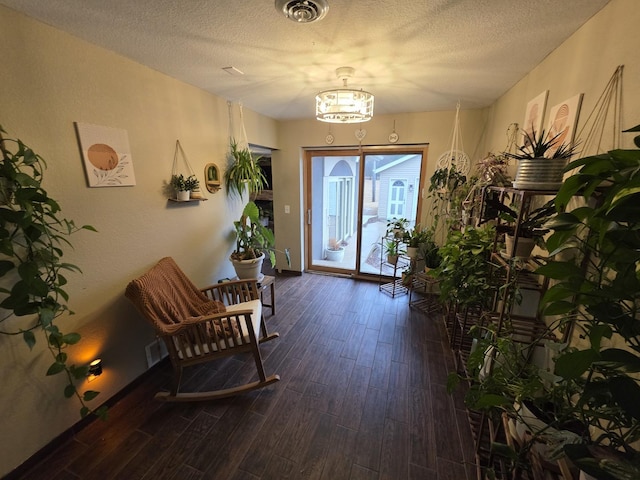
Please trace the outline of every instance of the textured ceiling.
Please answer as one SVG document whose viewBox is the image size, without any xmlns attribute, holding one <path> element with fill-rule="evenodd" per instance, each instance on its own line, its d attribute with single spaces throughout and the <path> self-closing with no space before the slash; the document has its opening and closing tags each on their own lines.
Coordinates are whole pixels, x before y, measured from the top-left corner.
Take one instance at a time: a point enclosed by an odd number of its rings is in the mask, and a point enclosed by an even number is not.
<svg viewBox="0 0 640 480">
<path fill-rule="evenodd" d="M 276 119 L 314 118 L 314 95 L 319 91 L 340 86 L 334 70 L 343 65 L 357 69 L 348 86 L 369 91 L 375 95 L 375 114 L 446 110 L 454 109 L 458 99 L 464 109 L 490 105 L 606 4 L 607 0 L 329 0 L 330 9 L 325 19 L 311 24 L 299 24 L 287 19 L 275 10 L 273 0 L 0 0 L 1 4 L 176 78 L 230 100 L 242 102 L 245 107 Z M 232 76 L 222 69 L 231 65 L 243 72 L 244 76 Z"/>
</svg>

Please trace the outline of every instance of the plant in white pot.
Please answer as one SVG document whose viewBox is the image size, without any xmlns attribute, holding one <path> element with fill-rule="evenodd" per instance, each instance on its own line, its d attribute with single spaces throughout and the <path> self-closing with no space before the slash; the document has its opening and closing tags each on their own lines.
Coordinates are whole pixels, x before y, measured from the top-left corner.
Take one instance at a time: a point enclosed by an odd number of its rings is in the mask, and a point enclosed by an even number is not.
<svg viewBox="0 0 640 480">
<path fill-rule="evenodd" d="M 236 248 L 230 257 L 236 271 L 238 278 L 262 278 L 261 269 L 265 256 L 269 255 L 272 267 L 276 266 L 275 245 L 275 237 L 273 231 L 261 224 L 259 207 L 253 202 L 248 202 L 243 211 L 239 220 L 234 222 L 236 237 Z M 290 265 L 289 250 L 285 248 L 284 253 L 288 265 Z"/>
<path fill-rule="evenodd" d="M 505 234 L 506 253 L 509 257 L 529 258 L 535 246 L 543 246 L 542 238 L 550 230 L 544 226 L 552 217 L 555 213 L 555 207 L 552 200 L 531 211 L 527 217 L 521 222 L 517 233 L 518 237 L 516 242 L 515 231 L 512 231 Z M 516 222 L 517 213 L 509 208 L 509 212 L 504 217 L 513 222 Z"/>
<path fill-rule="evenodd" d="M 509 157 L 518 160 L 516 175 L 513 186 L 518 189 L 543 190 L 558 190 L 562 185 L 563 181 L 564 169 L 569 159 L 575 151 L 577 145 L 573 143 L 563 143 L 558 145 L 560 134 L 551 137 L 542 129 L 537 136 L 535 131 L 524 133 L 525 138 L 524 145 L 520 146 L 516 153 L 505 153 Z"/>
<path fill-rule="evenodd" d="M 329 244 L 326 250 L 326 259 L 329 261 L 342 262 L 344 258 L 344 248 L 341 243 L 334 238 L 330 238 L 328 244 Z"/>
<path fill-rule="evenodd" d="M 417 259 L 419 255 L 419 251 L 420 245 L 427 242 L 431 239 L 432 234 L 429 230 L 422 228 L 418 223 L 413 229 L 405 231 L 403 238 L 403 241 L 406 245 L 406 252 L 408 257 L 412 259 Z"/>
<path fill-rule="evenodd" d="M 183 174 L 173 174 L 170 183 L 176 192 L 176 199 L 180 201 L 186 201 L 190 199 L 191 191 L 195 190 L 199 188 L 199 182 L 195 176 L 191 175 L 185 178 Z"/>
</svg>

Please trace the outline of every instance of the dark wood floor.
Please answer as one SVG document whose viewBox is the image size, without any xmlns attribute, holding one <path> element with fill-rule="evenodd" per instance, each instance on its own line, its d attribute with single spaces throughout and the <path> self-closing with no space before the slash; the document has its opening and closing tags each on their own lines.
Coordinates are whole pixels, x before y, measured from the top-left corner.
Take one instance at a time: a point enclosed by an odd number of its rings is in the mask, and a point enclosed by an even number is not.
<svg viewBox="0 0 640 480">
<path fill-rule="evenodd" d="M 164 404 L 153 400 L 154 393 L 170 383 L 171 369 L 168 363 L 157 369 L 110 409 L 110 420 L 92 422 L 21 478 L 54 480 L 161 479 L 191 480 L 326 479 L 458 480 L 475 478 L 469 428 L 461 399 L 446 394 L 446 377 L 453 364 L 442 321 L 409 308 L 407 296 L 392 298 L 378 290 L 378 284 L 305 273 L 302 277 L 278 277 L 276 283 L 277 315 L 266 317 L 271 331 L 278 331 L 282 337 L 262 345 L 267 373 L 278 373 L 283 380 L 265 389 L 224 400 L 194 404 Z M 245 382 L 255 374 L 252 358 L 242 356 L 191 369 L 183 386 L 203 390 Z"/>
</svg>

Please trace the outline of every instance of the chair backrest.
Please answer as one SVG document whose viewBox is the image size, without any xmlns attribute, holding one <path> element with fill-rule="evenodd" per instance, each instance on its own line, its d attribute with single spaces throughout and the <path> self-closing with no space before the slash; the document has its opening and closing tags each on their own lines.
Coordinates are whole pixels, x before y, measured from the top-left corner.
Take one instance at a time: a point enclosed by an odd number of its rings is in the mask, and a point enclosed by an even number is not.
<svg viewBox="0 0 640 480">
<path fill-rule="evenodd" d="M 143 316 L 149 320 L 160 333 L 167 333 L 167 327 L 179 323 L 185 319 L 225 311 L 225 307 L 222 303 L 210 300 L 192 283 L 171 257 L 166 257 L 161 260 L 145 274 L 129 283 L 126 288 L 125 295 L 137 308 Z"/>
</svg>

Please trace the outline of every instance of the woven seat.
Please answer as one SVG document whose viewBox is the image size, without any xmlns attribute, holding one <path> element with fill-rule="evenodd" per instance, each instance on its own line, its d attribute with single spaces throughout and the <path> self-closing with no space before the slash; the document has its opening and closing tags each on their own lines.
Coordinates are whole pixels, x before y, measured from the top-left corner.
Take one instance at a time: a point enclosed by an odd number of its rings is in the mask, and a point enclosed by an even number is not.
<svg viewBox="0 0 640 480">
<path fill-rule="evenodd" d="M 146 273 L 127 285 L 125 295 L 153 326 L 166 345 L 174 369 L 175 379 L 171 392 L 159 392 L 155 398 L 168 401 L 183 401 L 206 400 L 227 397 L 268 385 L 279 380 L 279 375 L 266 376 L 259 347 L 260 343 L 278 337 L 277 333 L 269 335 L 264 320 L 256 280 L 242 280 L 220 283 L 200 290 L 192 283 L 171 257 L 165 257 Z M 179 391 L 183 367 L 245 352 L 252 352 L 260 380 L 243 385 L 221 390 L 189 393 Z"/>
</svg>

